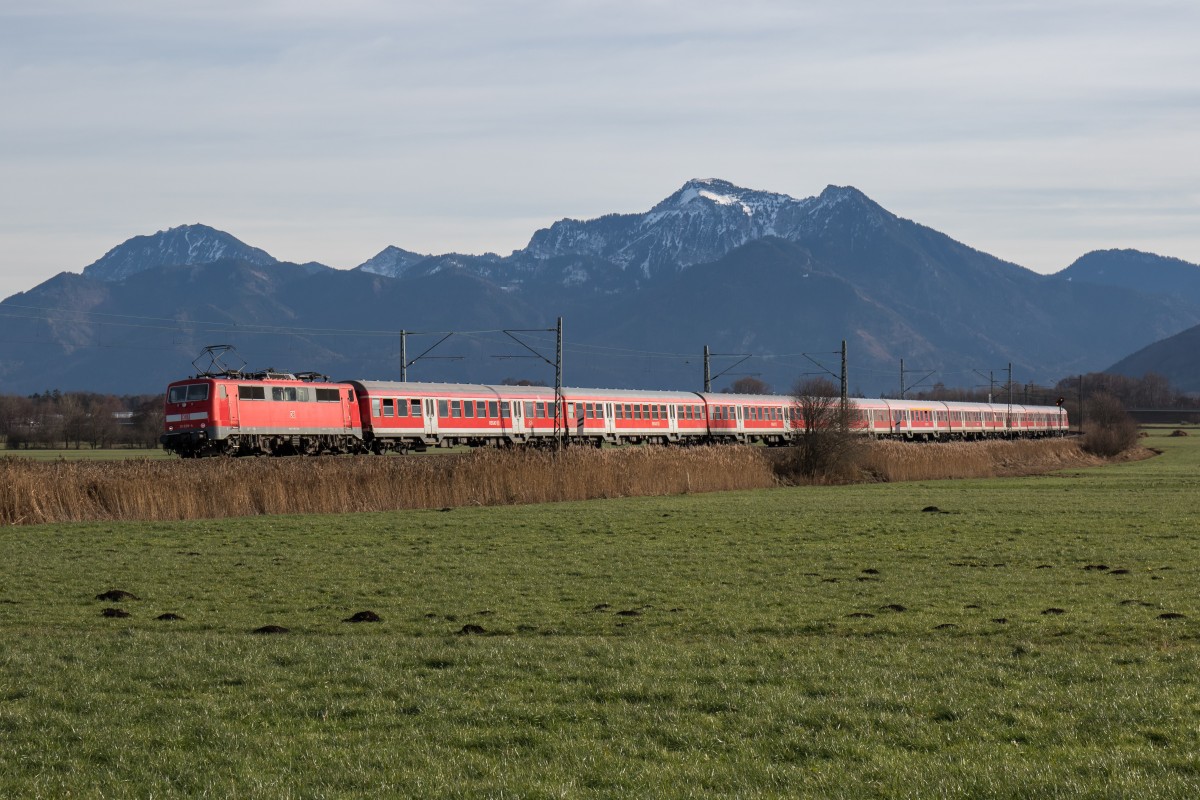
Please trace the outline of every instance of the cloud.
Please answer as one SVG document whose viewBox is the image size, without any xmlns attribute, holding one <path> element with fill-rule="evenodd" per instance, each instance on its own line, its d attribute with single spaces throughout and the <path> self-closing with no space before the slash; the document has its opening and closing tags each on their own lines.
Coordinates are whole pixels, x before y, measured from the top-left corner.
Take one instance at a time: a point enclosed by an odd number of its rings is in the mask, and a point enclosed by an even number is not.
<svg viewBox="0 0 1200 800">
<path fill-rule="evenodd" d="M 427 251 L 511 250 L 558 217 L 644 210 L 692 176 L 714 176 L 803 197 L 831 183 L 856 185 L 889 207 L 1012 260 L 1050 270 L 1067 248 L 1090 249 L 1096 225 L 1200 261 L 1195 186 L 1200 175 L 1189 141 L 1198 124 L 1200 51 L 1192 42 L 1200 8 L 1186 2 L 916 3 L 677 2 L 224 2 L 51 2 L 13 2 L 0 9 L 0 104 L 20 112 L 0 116 L 0 181 L 12 188 L 0 195 L 12 263 L 35 264 L 45 274 L 79 267 L 76 239 L 107 230 L 106 249 L 130 236 L 185 222 L 206 221 L 286 258 L 311 258 L 347 266 L 389 244 Z M 1174 198 L 1169 215 L 1138 199 L 1153 195 Z"/>
</svg>

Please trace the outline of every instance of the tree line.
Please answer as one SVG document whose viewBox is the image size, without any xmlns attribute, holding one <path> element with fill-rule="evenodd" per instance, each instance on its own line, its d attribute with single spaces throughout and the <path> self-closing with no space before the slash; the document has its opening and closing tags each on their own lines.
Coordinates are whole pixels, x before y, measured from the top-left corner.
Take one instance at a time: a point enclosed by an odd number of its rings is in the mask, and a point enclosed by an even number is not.
<svg viewBox="0 0 1200 800">
<path fill-rule="evenodd" d="M 123 447 L 157 447 L 163 426 L 163 395 L 131 395 L 121 396 L 82 392 L 62 392 L 56 389 L 27 396 L 0 395 L 0 438 L 8 449 L 54 448 L 79 449 L 87 447 L 95 449 Z"/>
</svg>

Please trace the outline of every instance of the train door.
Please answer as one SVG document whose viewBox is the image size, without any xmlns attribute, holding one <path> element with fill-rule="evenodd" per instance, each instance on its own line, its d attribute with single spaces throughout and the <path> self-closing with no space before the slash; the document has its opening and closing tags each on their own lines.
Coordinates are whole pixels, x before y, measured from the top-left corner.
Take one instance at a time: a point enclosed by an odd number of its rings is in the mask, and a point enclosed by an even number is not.
<svg viewBox="0 0 1200 800">
<path fill-rule="evenodd" d="M 352 399 L 353 395 L 353 389 L 348 389 L 344 391 L 339 390 L 339 394 L 342 408 L 343 425 L 345 432 L 354 429 L 352 411 L 353 403 Z"/>
<path fill-rule="evenodd" d="M 228 418 L 231 429 L 238 429 L 240 426 L 239 418 L 238 397 L 237 387 L 233 385 L 220 384 L 219 393 L 222 399 L 222 405 L 225 405 L 225 418 Z"/>
<path fill-rule="evenodd" d="M 432 436 L 436 435 L 438 431 L 436 411 L 436 401 L 432 398 L 425 398 L 423 401 L 423 427 L 425 436 Z"/>
<path fill-rule="evenodd" d="M 514 399 L 511 403 L 511 430 L 512 434 L 522 436 L 526 433 L 526 429 L 524 413 L 524 405 L 522 401 Z"/>
<path fill-rule="evenodd" d="M 610 402 L 602 404 L 604 415 L 604 431 L 606 436 L 611 436 L 615 434 L 614 404 Z"/>
</svg>

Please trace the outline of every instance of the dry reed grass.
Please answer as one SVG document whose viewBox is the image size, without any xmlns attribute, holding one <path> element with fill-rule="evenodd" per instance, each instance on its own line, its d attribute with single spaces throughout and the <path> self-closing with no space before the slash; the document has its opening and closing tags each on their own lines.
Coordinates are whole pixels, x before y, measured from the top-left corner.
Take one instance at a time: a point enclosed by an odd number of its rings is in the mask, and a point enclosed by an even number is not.
<svg viewBox="0 0 1200 800">
<path fill-rule="evenodd" d="M 247 459 L 89 461 L 43 462 L 11 457 L 0 459 L 0 525 L 109 520 L 163 521 L 272 514 L 339 513 L 484 505 L 524 504 L 620 497 L 666 495 L 763 488 L 779 485 L 776 469 L 782 452 L 749 447 L 714 446 L 689 448 L 638 447 L 607 450 L 573 449 L 562 452 L 528 450 L 480 451 L 460 456 Z M 1106 463 L 1104 459 L 1083 453 L 1075 440 L 925 444 L 875 442 L 862 450 L 860 466 L 863 481 L 899 481 L 1007 476 Z"/>
<path fill-rule="evenodd" d="M 888 441 L 875 442 L 864 453 L 860 467 L 873 479 L 886 482 L 964 478 L 985 478 L 1037 474 L 1065 468 L 1106 464 L 1105 459 L 1083 452 L 1077 439 L 964 442 L 917 444 Z"/>
<path fill-rule="evenodd" d="M 499 505 L 750 489 L 776 485 L 772 469 L 757 449 L 738 447 L 661 448 L 647 447 L 612 450 L 571 449 L 560 453 L 534 450 L 481 451 L 461 456 L 250 459 L 210 459 L 198 461 L 38 462 L 15 458 L 0 459 L 0 525 L 99 520 L 176 520 L 269 514 L 337 513 L 478 505 Z"/>
</svg>

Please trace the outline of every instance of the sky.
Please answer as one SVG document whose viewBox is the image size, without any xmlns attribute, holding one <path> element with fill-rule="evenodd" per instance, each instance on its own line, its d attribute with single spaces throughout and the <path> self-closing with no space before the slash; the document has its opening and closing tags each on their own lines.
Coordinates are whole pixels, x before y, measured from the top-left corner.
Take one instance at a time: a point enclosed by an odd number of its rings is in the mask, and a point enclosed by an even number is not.
<svg viewBox="0 0 1200 800">
<path fill-rule="evenodd" d="M 932 227 L 978 249 L 1043 273 L 1055 272 L 1091 250 L 1121 247 L 1200 261 L 1200 2 L 844 0 L 838 3 L 792 0 L 488 1 L 324 0 L 4 0 L 0 13 L 0 298 L 23 291 L 62 271 L 79 271 L 128 238 L 183 224 L 209 224 L 285 260 L 353 268 L 390 244 L 423 253 L 509 253 L 556 219 L 648 210 L 690 178 L 722 178 L 742 186 L 808 198 L 830 184 L 853 185 L 894 213 Z"/>
</svg>

